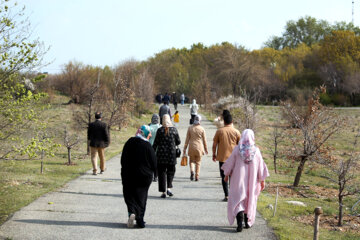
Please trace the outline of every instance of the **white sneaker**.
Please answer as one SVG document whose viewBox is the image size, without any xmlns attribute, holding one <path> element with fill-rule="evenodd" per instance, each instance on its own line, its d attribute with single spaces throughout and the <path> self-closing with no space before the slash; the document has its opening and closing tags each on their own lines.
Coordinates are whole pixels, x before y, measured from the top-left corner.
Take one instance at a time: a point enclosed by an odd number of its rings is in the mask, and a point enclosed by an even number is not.
<svg viewBox="0 0 360 240">
<path fill-rule="evenodd" d="M 129 217 L 127 224 L 128 229 L 129 228 L 133 228 L 135 224 L 134 225 L 135 218 L 135 214 L 131 214 Z"/>
</svg>

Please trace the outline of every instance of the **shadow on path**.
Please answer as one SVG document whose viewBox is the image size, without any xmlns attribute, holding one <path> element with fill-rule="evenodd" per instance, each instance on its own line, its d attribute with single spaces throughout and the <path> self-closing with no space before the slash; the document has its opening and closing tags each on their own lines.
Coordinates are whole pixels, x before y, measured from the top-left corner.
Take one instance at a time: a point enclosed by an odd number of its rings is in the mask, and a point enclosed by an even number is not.
<svg viewBox="0 0 360 240">
<path fill-rule="evenodd" d="M 127 225 L 123 223 L 104 222 L 82 221 L 64 221 L 33 219 L 24 219 L 22 220 L 15 220 L 16 222 L 20 222 L 30 224 L 54 225 L 59 226 L 90 226 L 94 227 L 113 228 L 111 229 L 120 228 L 127 228 Z M 234 227 L 218 226 L 191 225 L 146 225 L 146 228 L 153 229 L 170 229 L 177 230 L 210 231 L 223 232 L 227 233 L 235 231 Z"/>
<path fill-rule="evenodd" d="M 82 221 L 65 221 L 51 220 L 33 219 L 24 219 L 20 220 L 15 220 L 16 222 L 20 222 L 30 224 L 52 225 L 65 226 L 92 226 L 96 227 L 113 228 L 118 228 L 122 226 L 123 224 L 118 223 L 106 222 L 102 222 Z"/>
<path fill-rule="evenodd" d="M 160 199 L 160 195 L 158 196 L 148 196 L 148 199 L 151 199 L 165 201 L 187 201 L 204 202 L 222 202 L 222 200 L 213 199 L 195 198 L 179 198 L 174 195 L 173 197 L 166 197 L 165 199 L 161 198 Z"/>
<path fill-rule="evenodd" d="M 105 196 L 110 197 L 123 197 L 123 195 L 121 194 L 112 194 L 96 193 L 92 193 L 76 192 L 60 191 L 58 193 L 72 194 L 81 195 L 97 196 L 101 197 Z"/>
</svg>

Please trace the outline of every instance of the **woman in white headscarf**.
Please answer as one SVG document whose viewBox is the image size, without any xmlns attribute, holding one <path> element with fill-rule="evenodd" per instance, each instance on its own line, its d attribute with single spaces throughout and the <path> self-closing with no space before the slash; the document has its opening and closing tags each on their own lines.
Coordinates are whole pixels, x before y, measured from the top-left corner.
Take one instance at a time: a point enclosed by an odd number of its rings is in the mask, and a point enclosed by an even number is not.
<svg viewBox="0 0 360 240">
<path fill-rule="evenodd" d="M 195 116 L 198 114 L 198 110 L 199 108 L 197 104 L 195 99 L 194 98 L 192 104 L 190 104 L 190 113 L 191 115 L 190 124 L 193 124 Z"/>
<path fill-rule="evenodd" d="M 200 125 L 201 119 L 200 115 L 196 115 L 194 119 L 194 121 L 193 125 L 189 126 L 186 137 L 186 139 L 183 150 L 183 154 L 186 155 L 186 150 L 189 145 L 188 155 L 190 158 L 190 180 L 193 181 L 195 175 L 195 181 L 199 180 L 200 169 L 201 163 L 201 158 L 204 154 L 208 154 L 206 139 L 206 136 L 204 128 Z"/>
<path fill-rule="evenodd" d="M 156 153 L 157 161 L 157 167 L 159 192 L 162 193 L 161 197 L 166 199 L 166 193 L 169 197 L 173 196 L 172 189 L 173 185 L 172 184 L 176 169 L 175 167 L 176 163 L 176 147 L 181 143 L 179 135 L 177 129 L 173 127 L 169 115 L 165 114 L 162 120 L 162 126 L 157 131 L 153 146 Z"/>
<path fill-rule="evenodd" d="M 231 226 L 234 222 L 235 218 L 237 219 L 237 232 L 241 232 L 243 228 L 243 219 L 245 224 L 245 228 L 249 228 L 254 224 L 256 215 L 257 200 L 260 193 L 265 187 L 265 179 L 269 176 L 269 172 L 259 149 L 255 144 L 255 139 L 254 132 L 250 129 L 245 129 L 242 134 L 238 146 L 234 148 L 233 152 L 223 165 L 221 170 L 224 170 L 225 177 L 225 181 L 228 181 L 229 176 L 231 177 L 230 192 L 228 202 L 228 219 Z"/>
</svg>

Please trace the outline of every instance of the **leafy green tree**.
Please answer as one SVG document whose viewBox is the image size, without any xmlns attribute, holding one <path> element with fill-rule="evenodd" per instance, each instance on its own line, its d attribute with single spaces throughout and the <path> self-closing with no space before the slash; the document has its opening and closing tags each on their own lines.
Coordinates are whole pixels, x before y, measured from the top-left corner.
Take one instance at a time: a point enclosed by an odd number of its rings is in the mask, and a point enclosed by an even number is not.
<svg viewBox="0 0 360 240">
<path fill-rule="evenodd" d="M 354 101 L 355 96 L 360 93 L 360 85 L 358 78 L 360 71 L 359 67 L 360 61 L 360 36 L 356 36 L 355 32 L 347 31 L 333 31 L 332 34 L 325 37 L 316 53 L 320 61 L 320 66 L 319 71 L 324 80 L 325 83 L 332 93 L 340 93 L 347 94 Z"/>
<path fill-rule="evenodd" d="M 303 43 L 307 45 L 307 46 L 311 46 L 317 43 L 323 39 L 333 31 L 340 30 L 346 30 L 355 32 L 357 35 L 360 34 L 360 28 L 356 27 L 351 23 L 339 22 L 332 25 L 324 20 L 318 20 L 315 18 L 308 16 L 304 16 L 306 17 L 302 17 L 296 21 L 291 20 L 286 23 L 285 30 L 282 36 L 273 36 L 263 45 L 276 49 L 283 49 L 287 47 L 291 48 L 295 48 L 299 45 Z"/>
<path fill-rule="evenodd" d="M 0 104 L 0 159 L 27 158 L 33 158 L 37 156 L 39 152 L 50 151 L 51 147 L 45 147 L 52 145 L 49 138 L 45 141 L 35 133 L 46 128 L 46 122 L 42 121 L 41 113 L 44 109 L 44 105 L 40 102 L 47 95 L 42 93 L 35 93 L 30 85 L 35 82 L 40 80 L 45 76 L 39 76 L 29 81 L 22 78 L 20 72 L 33 69 L 35 67 L 41 65 L 41 59 L 46 50 L 38 40 L 33 41 L 29 40 L 29 34 L 30 24 L 24 16 L 24 9 L 19 9 L 16 4 L 10 4 L 10 1 L 1 1 L 0 6 Z"/>
</svg>

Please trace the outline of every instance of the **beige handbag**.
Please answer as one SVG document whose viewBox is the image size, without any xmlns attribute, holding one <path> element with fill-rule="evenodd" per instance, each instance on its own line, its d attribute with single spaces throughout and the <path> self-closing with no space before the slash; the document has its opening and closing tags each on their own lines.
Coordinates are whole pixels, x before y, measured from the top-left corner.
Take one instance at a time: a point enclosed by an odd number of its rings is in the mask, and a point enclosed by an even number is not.
<svg viewBox="0 0 360 240">
<path fill-rule="evenodd" d="M 188 162 L 188 157 L 185 155 L 183 155 L 181 161 L 181 166 L 187 166 Z"/>
</svg>

